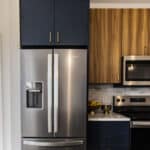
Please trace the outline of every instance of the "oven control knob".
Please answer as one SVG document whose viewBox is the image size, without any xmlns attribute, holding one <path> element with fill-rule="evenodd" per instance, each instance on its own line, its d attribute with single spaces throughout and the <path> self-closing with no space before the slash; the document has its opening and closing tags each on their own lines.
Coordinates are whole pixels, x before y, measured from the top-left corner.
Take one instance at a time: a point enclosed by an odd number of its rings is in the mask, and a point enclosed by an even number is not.
<svg viewBox="0 0 150 150">
<path fill-rule="evenodd" d="M 122 99 L 122 102 L 125 102 L 125 99 Z"/>
<path fill-rule="evenodd" d="M 119 103 L 121 100 L 119 99 L 115 100 Z"/>
</svg>

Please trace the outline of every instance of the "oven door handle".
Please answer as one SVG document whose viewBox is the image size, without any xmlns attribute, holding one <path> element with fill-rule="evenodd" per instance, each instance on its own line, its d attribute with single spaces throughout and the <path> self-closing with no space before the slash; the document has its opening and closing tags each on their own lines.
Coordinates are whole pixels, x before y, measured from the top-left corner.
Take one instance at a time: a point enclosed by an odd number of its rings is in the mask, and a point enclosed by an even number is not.
<svg viewBox="0 0 150 150">
<path fill-rule="evenodd" d="M 150 128 L 150 121 L 132 121 L 132 128 Z"/>
</svg>

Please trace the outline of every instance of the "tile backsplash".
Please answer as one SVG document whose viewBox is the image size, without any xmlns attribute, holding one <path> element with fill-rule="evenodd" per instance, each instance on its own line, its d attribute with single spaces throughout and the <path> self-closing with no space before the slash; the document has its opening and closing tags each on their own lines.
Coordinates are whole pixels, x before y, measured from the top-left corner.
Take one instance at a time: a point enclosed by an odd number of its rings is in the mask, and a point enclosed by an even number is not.
<svg viewBox="0 0 150 150">
<path fill-rule="evenodd" d="M 113 85 L 91 85 L 93 86 L 89 86 L 89 94 L 88 99 L 91 100 L 92 100 L 92 99 L 101 101 L 104 104 L 112 104 L 113 96 L 120 95 L 150 95 L 150 87 L 142 88 L 144 87 L 140 88 L 134 88 L 136 87 L 128 88 L 114 88 Z"/>
</svg>

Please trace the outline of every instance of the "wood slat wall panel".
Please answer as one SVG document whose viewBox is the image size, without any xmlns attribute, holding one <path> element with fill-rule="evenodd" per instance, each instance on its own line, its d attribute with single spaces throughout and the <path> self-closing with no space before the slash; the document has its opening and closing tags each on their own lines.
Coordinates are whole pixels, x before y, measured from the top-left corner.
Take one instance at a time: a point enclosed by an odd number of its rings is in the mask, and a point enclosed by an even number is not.
<svg viewBox="0 0 150 150">
<path fill-rule="evenodd" d="M 92 83 L 119 83 L 120 81 L 120 72 L 121 50 L 122 46 L 121 42 L 122 32 L 122 9 L 91 9 L 90 14 L 90 45 L 89 54 L 90 58 L 89 69 L 89 82 Z"/>
<path fill-rule="evenodd" d="M 148 55 L 149 53 L 148 43 L 149 35 L 149 18 L 150 20 L 149 16 L 150 10 L 148 9 L 124 9 L 123 12 L 123 27 L 122 45 L 122 49 L 123 55 Z"/>
</svg>

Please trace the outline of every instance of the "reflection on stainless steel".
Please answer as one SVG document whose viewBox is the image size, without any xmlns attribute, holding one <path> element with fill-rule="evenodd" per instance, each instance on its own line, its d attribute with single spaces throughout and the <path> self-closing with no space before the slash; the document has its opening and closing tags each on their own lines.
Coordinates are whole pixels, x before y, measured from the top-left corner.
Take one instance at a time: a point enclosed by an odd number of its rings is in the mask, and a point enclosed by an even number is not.
<svg viewBox="0 0 150 150">
<path fill-rule="evenodd" d="M 135 60 L 150 60 L 150 56 L 124 56 L 124 59 L 127 60 L 132 60 L 130 61 Z"/>
<path fill-rule="evenodd" d="M 32 83 L 30 82 L 26 82 L 26 88 L 31 89 L 32 87 Z"/>
<path fill-rule="evenodd" d="M 58 54 L 59 56 L 59 107 L 59 120 L 58 125 L 59 129 L 57 133 L 55 135 L 59 137 L 63 137 L 64 135 L 67 137 L 73 137 L 71 136 L 78 137 L 85 137 L 86 135 L 86 109 L 87 103 L 86 98 L 87 87 L 86 89 L 87 83 L 87 73 L 86 75 L 87 69 L 87 51 L 85 50 L 64 50 L 58 49 L 54 51 L 54 54 Z"/>
<path fill-rule="evenodd" d="M 57 141 L 58 140 L 54 141 L 50 141 L 46 140 L 45 141 L 41 140 L 41 141 L 34 140 L 28 139 L 30 140 L 24 140 L 23 143 L 25 145 L 33 146 L 44 147 L 63 147 L 74 146 L 83 145 L 84 143 L 84 141 L 79 139 L 75 140 L 65 140 L 59 141 L 61 140 Z"/>
<path fill-rule="evenodd" d="M 69 135 L 70 133 L 69 134 L 70 130 L 70 123 L 71 115 L 70 117 L 71 107 L 71 90 L 72 92 L 71 85 L 71 70 L 73 66 L 72 61 L 72 54 L 71 50 L 68 54 L 68 60 L 67 58 L 68 63 L 67 61 L 68 65 L 68 72 L 67 76 L 68 74 L 68 79 L 67 84 L 68 82 L 67 96 L 67 106 L 68 110 L 67 119 L 68 117 L 67 121 L 68 127 L 68 131 L 67 131 Z"/>
<path fill-rule="evenodd" d="M 145 96 L 146 95 L 143 96 L 139 95 L 135 96 L 130 95 L 126 96 L 114 96 L 114 106 L 118 106 L 116 107 L 121 106 L 150 106 L 150 96 L 149 95 Z M 134 98 L 135 100 L 135 102 L 131 100 Z M 136 100 L 137 98 L 137 102 Z M 141 100 L 143 101 L 140 101 Z"/>
<path fill-rule="evenodd" d="M 52 50 L 21 50 L 21 82 L 22 124 L 22 150 L 46 150 L 51 149 L 56 150 L 60 150 L 60 148 L 63 150 L 86 150 L 86 134 L 87 112 L 87 50 L 75 49 L 56 49 Z"/>
<path fill-rule="evenodd" d="M 130 118 L 131 120 L 130 124 L 131 134 L 131 150 L 142 150 L 149 149 L 150 147 L 149 139 L 150 123 L 150 95 L 144 96 L 146 95 L 127 95 L 124 96 L 114 96 L 113 103 L 113 111 L 120 114 L 124 115 Z M 144 148 L 143 146 L 144 144 Z"/>
<path fill-rule="evenodd" d="M 41 91 L 42 90 L 32 89 L 27 90 L 30 92 L 36 93 L 40 93 Z"/>
<path fill-rule="evenodd" d="M 150 121 L 132 121 L 132 128 L 150 128 Z"/>
<path fill-rule="evenodd" d="M 132 71 L 136 68 L 135 67 L 132 63 L 129 67 L 128 65 L 128 71 Z"/>
<path fill-rule="evenodd" d="M 58 131 L 58 115 L 59 107 L 58 109 L 59 105 L 58 107 L 59 103 L 59 55 L 58 54 L 54 54 L 54 133 L 57 133 Z"/>
<path fill-rule="evenodd" d="M 150 85 L 150 81 L 139 81 L 141 82 L 137 81 L 125 81 L 124 80 L 123 85 L 128 86 L 149 86 Z"/>
<path fill-rule="evenodd" d="M 21 112 L 22 110 L 22 136 L 25 137 L 39 137 L 52 136 L 52 133 L 48 133 L 48 123 L 51 119 L 48 115 L 51 111 L 50 107 L 49 109 L 47 108 L 48 104 L 48 96 L 47 96 L 49 93 L 49 99 L 51 96 L 51 87 L 49 87 L 49 91 L 47 85 L 51 86 L 51 81 L 48 82 L 48 56 L 52 54 L 52 50 L 46 50 L 42 49 L 44 50 L 22 50 L 21 53 L 21 103 L 22 107 Z M 31 83 L 33 83 L 38 81 L 43 82 L 44 87 L 42 91 L 43 97 L 42 109 L 34 108 L 34 109 L 26 107 L 27 96 L 26 93 L 26 82 L 29 87 L 33 87 Z M 50 63 L 49 68 L 49 73 L 52 67 Z M 49 132 L 51 132 L 51 128 L 49 125 Z"/>
</svg>

